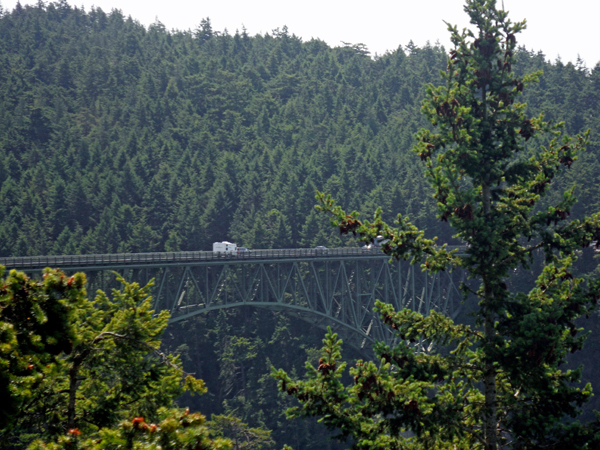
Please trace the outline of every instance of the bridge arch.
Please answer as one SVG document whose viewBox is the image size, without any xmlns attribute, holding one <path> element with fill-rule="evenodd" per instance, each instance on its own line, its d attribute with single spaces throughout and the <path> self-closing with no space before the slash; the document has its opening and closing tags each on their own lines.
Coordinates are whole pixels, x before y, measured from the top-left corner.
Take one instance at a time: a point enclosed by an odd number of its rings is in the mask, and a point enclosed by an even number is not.
<svg viewBox="0 0 600 450">
<path fill-rule="evenodd" d="M 155 280 L 152 292 L 155 310 L 168 310 L 171 314 L 171 322 L 178 322 L 210 311 L 245 306 L 282 310 L 323 328 L 329 325 L 337 332 L 344 335 L 344 341 L 359 349 L 367 342 L 380 341 L 394 343 L 394 336 L 373 311 L 376 299 L 392 304 L 396 310 L 408 308 L 427 314 L 432 308 L 455 318 L 459 314 L 462 297 L 458 287 L 463 275 L 459 272 L 446 272 L 430 275 L 404 261 L 391 261 L 377 249 L 367 251 L 355 248 L 319 250 L 310 249 L 260 250 L 237 255 L 216 255 L 211 252 L 189 252 L 142 254 L 76 255 L 0 259 L 0 264 L 32 271 L 48 266 L 59 267 L 66 271 L 83 271 L 88 274 L 89 290 L 102 289 L 106 291 L 115 285 L 114 270 L 127 280 L 145 284 L 151 279 Z"/>
<path fill-rule="evenodd" d="M 376 329 L 375 327 L 381 327 L 381 321 L 373 315 L 372 323 L 376 326 L 365 330 L 359 329 L 334 317 L 329 316 L 321 312 L 312 310 L 305 307 L 294 305 L 279 305 L 272 302 L 255 302 L 251 304 L 241 302 L 222 305 L 216 305 L 181 316 L 172 317 L 168 323 L 176 323 L 190 319 L 196 316 L 220 310 L 251 306 L 255 308 L 279 311 L 283 311 L 325 331 L 329 326 L 337 333 L 343 337 L 344 343 L 350 345 L 356 349 L 361 351 L 377 341 L 393 342 L 393 337 L 389 330 L 384 329 Z"/>
</svg>

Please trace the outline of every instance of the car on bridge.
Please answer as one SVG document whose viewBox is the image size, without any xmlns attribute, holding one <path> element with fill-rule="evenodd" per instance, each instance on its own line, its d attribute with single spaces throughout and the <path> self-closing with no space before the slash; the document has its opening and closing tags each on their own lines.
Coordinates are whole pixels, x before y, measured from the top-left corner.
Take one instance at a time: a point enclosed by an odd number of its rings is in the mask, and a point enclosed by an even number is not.
<svg viewBox="0 0 600 450">
<path fill-rule="evenodd" d="M 315 249 L 317 254 L 327 254 L 328 252 L 328 251 L 327 247 L 320 245 L 321 246 L 316 246 Z"/>
</svg>

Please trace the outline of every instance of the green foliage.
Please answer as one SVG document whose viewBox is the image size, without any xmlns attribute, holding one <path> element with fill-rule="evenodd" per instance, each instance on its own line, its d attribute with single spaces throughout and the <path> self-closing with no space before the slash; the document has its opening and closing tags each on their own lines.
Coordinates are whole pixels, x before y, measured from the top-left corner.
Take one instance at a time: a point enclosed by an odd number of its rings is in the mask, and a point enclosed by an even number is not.
<svg viewBox="0 0 600 450">
<path fill-rule="evenodd" d="M 272 448 L 274 442 L 271 437 L 271 431 L 260 428 L 250 428 L 247 424 L 243 423 L 240 419 L 230 415 L 213 415 L 208 425 L 217 436 L 222 436 L 230 440 L 233 449 L 237 450 L 248 449 L 253 449 Z"/>
<path fill-rule="evenodd" d="M 146 422 L 142 416 L 121 422 L 117 427 L 100 429 L 95 437 L 86 439 L 81 437 L 81 432 L 77 429 L 70 429 L 66 436 L 60 437 L 57 443 L 51 443 L 47 444 L 41 441 L 36 441 L 29 446 L 27 450 L 114 450 L 121 449 L 152 450 L 160 448 L 166 450 L 195 450 L 199 449 L 214 450 L 228 450 L 232 448 L 229 440 L 218 437 L 214 438 L 210 437 L 205 417 L 197 413 L 189 413 L 189 410 L 165 409 L 159 409 L 157 416 L 159 420 L 156 424 Z"/>
<path fill-rule="evenodd" d="M 316 39 L 304 42 L 287 29 L 250 37 L 244 30 L 231 34 L 213 29 L 208 19 L 202 19 L 196 31 L 169 31 L 159 22 L 145 28 L 119 11 L 85 10 L 62 1 L 17 7 L 0 15 L 0 256 L 153 251 L 208 250 L 214 241 L 226 239 L 251 248 L 272 248 L 357 245 L 357 240 L 327 228 L 327 217 L 313 210 L 315 189 L 326 191 L 347 207 L 370 214 L 382 206 L 381 220 L 391 224 L 397 211 L 423 232 L 422 241 L 438 236 L 440 243 L 459 244 L 449 227 L 435 217 L 437 203 L 425 178 L 425 166 L 416 163 L 410 151 L 416 131 L 430 125 L 419 111 L 427 83 L 438 84 L 438 72 L 446 67 L 446 51 L 438 46 L 407 46 L 373 59 L 360 44 L 333 48 Z M 286 441 L 297 450 L 339 448 L 314 421 L 287 423 L 283 413 L 295 400 L 277 391 L 266 374 L 273 362 L 293 375 L 319 344 L 315 329 L 279 313 L 240 311 L 189 321 L 186 330 L 174 326 L 163 336 L 173 353 L 179 348 L 187 371 L 199 374 L 209 387 L 209 394 L 184 400 L 207 414 L 234 414 L 253 427 L 268 427 L 279 447 Z M 540 82 L 521 92 L 529 117 L 545 112 L 546 120 L 564 120 L 569 134 L 591 128 L 587 153 L 578 155 L 577 170 L 559 172 L 539 206 L 557 205 L 574 181 L 579 202 L 573 205 L 570 218 L 582 220 L 588 210 L 600 210 L 599 119 L 600 67 L 548 61 L 544 55 L 515 47 L 512 72 L 519 75 L 543 70 Z M 424 251 L 434 265 L 443 266 L 457 255 L 435 258 Z M 238 344 L 247 358 L 228 353 L 232 343 Z M 598 374 L 586 365 L 588 379 L 598 382 Z M 598 265 L 585 255 L 576 264 Z M 216 324 L 223 318 L 231 327 Z"/>
<path fill-rule="evenodd" d="M 13 271 L 3 281 L 1 326 L 3 331 L 1 360 L 4 400 L 2 432 L 1 438 L 5 444 L 19 446 L 35 437 L 40 437 L 30 448 L 124 448 L 155 448 L 158 444 L 165 448 L 229 448 L 227 439 L 218 438 L 212 442 L 203 416 L 173 409 L 175 400 L 185 392 L 204 393 L 206 389 L 203 382 L 184 372 L 178 357 L 160 352 L 161 338 L 169 317 L 167 311 L 154 316 L 148 294 L 151 284 L 144 287 L 121 280 L 123 290 L 114 290 L 111 299 L 100 290 L 94 301 L 86 300 L 85 275 L 79 273 L 67 279 L 61 271 L 46 269 L 42 281 L 31 280 L 25 274 Z M 157 424 L 146 424 L 144 418 Z"/>
<path fill-rule="evenodd" d="M 42 282 L 30 279 L 23 273 L 11 270 L 7 277 L 1 279 L 0 298 L 0 401 L 3 405 L 0 412 L 0 429 L 10 429 L 15 425 L 14 421 L 18 413 L 28 409 L 37 394 L 37 390 L 44 382 L 45 374 L 57 364 L 59 355 L 70 352 L 78 331 L 75 325 L 75 318 L 78 308 L 85 304 L 85 276 L 79 273 L 67 279 L 60 271 L 45 270 Z M 5 269 L 0 266 L 0 277 Z"/>
<path fill-rule="evenodd" d="M 414 150 L 425 164 L 427 178 L 433 189 L 440 221 L 450 223 L 458 238 L 467 244 L 465 256 L 438 246 L 406 218 L 399 215 L 394 228 L 384 222 L 378 209 L 373 222 L 358 220 L 358 213 L 346 214 L 330 197 L 319 193 L 320 209 L 334 214 L 333 223 L 343 233 L 352 233 L 367 241 L 381 235 L 388 240 L 382 249 L 393 258 L 424 260 L 423 269 L 435 271 L 463 268 L 472 280 L 462 286 L 465 293 L 478 300 L 475 326 L 455 325 L 452 320 L 432 311 L 428 317 L 409 311 L 395 312 L 390 305 L 376 304 L 383 319 L 397 334 L 400 343 L 392 348 L 383 344 L 376 345 L 377 364 L 360 362 L 351 371 L 355 384 L 347 388 L 339 381 L 343 370 L 337 337 L 329 331 L 318 369 L 308 365 L 307 380 L 295 382 L 282 371 L 274 372 L 282 389 L 302 401 L 302 409 L 291 410 L 292 416 L 318 416 L 328 427 L 340 430 L 340 438 L 353 437 L 355 448 L 481 448 L 492 450 L 499 448 L 596 448 L 600 442 L 600 421 L 583 425 L 572 421 L 592 395 L 590 384 L 580 387 L 581 369 L 566 369 L 567 354 L 581 350 L 586 336 L 574 321 L 593 312 L 600 298 L 600 279 L 591 277 L 586 281 L 573 275 L 574 252 L 600 240 L 600 213 L 574 220 L 567 220 L 575 203 L 574 187 L 567 187 L 562 194 L 541 202 L 550 184 L 564 168 L 569 169 L 588 142 L 588 133 L 571 138 L 562 134 L 563 123 L 554 124 L 525 115 L 525 105 L 517 101 L 525 86 L 540 79 L 539 73 L 521 78 L 513 74 L 517 34 L 526 24 L 510 22 L 494 0 L 467 0 L 465 8 L 477 30 L 460 32 L 449 25 L 455 48 L 451 51 L 442 87 L 429 86 L 421 110 L 435 128 L 420 130 Z M 509 291 L 507 283 L 513 271 L 529 268 L 538 249 L 544 254 L 545 264 L 530 292 Z M 412 431 L 415 437 L 403 438 L 403 431 Z"/>
<path fill-rule="evenodd" d="M 407 164 L 406 153 L 395 153 L 394 148 L 410 149 L 405 138 L 425 123 L 415 114 L 422 94 L 417 87 L 434 79 L 435 70 L 443 68 L 444 55 L 440 47 L 415 48 L 409 57 L 401 49 L 377 60 L 370 59 L 360 47 L 331 48 L 316 39 L 305 43 L 292 34 L 278 33 L 255 36 L 214 32 L 206 19 L 197 32 L 168 32 L 158 22 L 147 29 L 116 11 L 107 14 L 98 8 L 87 12 L 64 3 L 32 6 L 0 16 L 0 92 L 0 237 L 1 255 L 132 251 L 210 249 L 213 241 L 228 239 L 250 248 L 299 247 L 316 239 L 303 231 L 315 228 L 311 213 L 315 188 L 324 186 L 357 207 L 382 203 L 394 190 L 403 192 L 391 207 L 421 215 L 423 225 L 434 224 L 408 197 L 424 187 L 422 171 Z M 378 186 L 390 167 L 381 163 L 387 161 L 405 176 Z M 371 199 L 358 194 L 348 186 L 369 180 Z M 322 234 L 320 245 L 343 244 L 331 230 Z M 433 212 L 433 202 L 426 200 Z"/>
<path fill-rule="evenodd" d="M 197 317 L 190 321 L 173 323 L 167 330 L 163 343 L 169 351 L 180 354 L 185 369 L 202 377 L 208 388 L 208 394 L 191 398 L 185 395 L 180 401 L 197 411 L 211 411 L 213 420 L 216 416 L 237 417 L 251 429 L 270 429 L 275 448 L 280 448 L 286 443 L 295 449 L 318 450 L 325 448 L 329 450 L 341 450 L 346 447 L 328 439 L 330 435 L 316 420 L 293 422 L 286 419 L 286 409 L 297 404 L 295 400 L 279 390 L 270 376 L 271 368 L 274 364 L 293 374 L 303 367 L 307 356 L 316 362 L 321 331 L 302 320 L 293 318 L 281 312 L 265 313 L 248 307 L 221 311 Z"/>
<path fill-rule="evenodd" d="M 380 364 L 359 360 L 349 373 L 355 378 L 353 386 L 345 386 L 341 379 L 347 365 L 341 359 L 341 342 L 336 335 L 328 329 L 318 367 L 307 363 L 307 374 L 304 380 L 295 381 L 282 370 L 273 370 L 273 376 L 280 380 L 280 388 L 299 399 L 303 406 L 288 409 L 288 418 L 317 416 L 329 428 L 337 431 L 336 438 L 345 441 L 350 438 L 353 443 L 352 448 L 361 449 L 465 449 L 476 448 L 477 443 L 472 439 L 466 439 L 454 430 L 450 422 L 447 428 L 443 422 L 435 423 L 446 414 L 458 414 L 458 410 L 445 403 L 452 392 L 448 392 L 436 398 L 431 398 L 430 392 L 443 377 L 443 373 L 451 364 L 439 357 L 432 359 L 422 354 L 415 354 L 410 347 L 402 344 L 393 350 L 393 355 L 387 354 L 382 357 Z M 404 438 L 399 434 L 410 427 L 419 434 L 419 439 Z"/>
<path fill-rule="evenodd" d="M 420 228 L 449 242 L 452 236 L 434 220 L 435 206 L 421 168 L 408 157 L 412 135 L 427 122 L 416 112 L 423 94 L 422 85 L 433 80 L 444 65 L 443 49 L 435 47 L 400 49 L 372 61 L 359 47 L 330 48 L 320 41 L 302 42 L 292 35 L 234 36 L 211 31 L 209 40 L 192 33 L 168 33 L 158 22 L 146 30 L 117 11 L 108 15 L 99 9 L 86 12 L 63 3 L 25 7 L 1 17 L 0 76 L 3 85 L 0 143 L 1 247 L 2 255 L 91 252 L 208 249 L 213 241 L 228 238 L 248 247 L 299 246 L 316 242 L 315 221 L 310 213 L 315 188 L 325 189 L 346 205 L 368 212 L 382 206 L 385 220 L 393 210 L 408 214 Z M 514 70 L 544 69 L 545 74 L 530 109 L 558 116 L 557 106 L 569 110 L 568 128 L 577 131 L 582 125 L 597 130 L 597 70 L 590 71 L 581 65 L 548 64 L 543 57 L 516 48 Z M 587 160 L 585 168 L 590 174 L 586 198 L 598 201 L 597 152 Z M 322 232 L 319 244 L 342 244 L 333 232 Z M 264 218 L 275 209 L 277 215 L 266 223 Z M 48 133 L 33 132 L 43 124 Z M 361 183 L 364 193 L 351 188 Z M 25 62 L 36 61 L 35 68 Z"/>
</svg>

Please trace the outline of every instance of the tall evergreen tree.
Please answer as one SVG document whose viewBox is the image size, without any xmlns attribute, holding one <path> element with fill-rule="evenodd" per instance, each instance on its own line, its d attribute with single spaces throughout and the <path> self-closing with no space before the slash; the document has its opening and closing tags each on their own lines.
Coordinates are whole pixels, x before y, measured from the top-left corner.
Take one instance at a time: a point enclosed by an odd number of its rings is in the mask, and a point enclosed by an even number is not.
<svg viewBox="0 0 600 450">
<path fill-rule="evenodd" d="M 438 207 L 437 217 L 453 226 L 457 238 L 468 244 L 463 256 L 431 241 L 406 218 L 399 215 L 396 228 L 383 223 L 380 210 L 372 223 L 359 221 L 357 212 L 346 214 L 329 196 L 319 195 L 324 210 L 332 213 L 340 231 L 373 240 L 379 233 L 389 240 L 383 250 L 392 257 L 424 262 L 423 269 L 434 271 L 462 268 L 472 280 L 462 286 L 465 293 L 477 299 L 476 322 L 473 326 L 461 325 L 434 311 L 427 316 L 407 310 L 395 312 L 391 306 L 380 302 L 376 305 L 384 321 L 394 329 L 401 342 L 393 348 L 381 343 L 376 346 L 377 362 L 359 362 L 351 371 L 355 383 L 346 389 L 339 380 L 345 364 L 341 363 L 338 337 L 329 331 L 318 369 L 310 366 L 306 381 L 294 381 L 282 371 L 275 373 L 285 391 L 301 400 L 303 407 L 291 410 L 291 416 L 320 416 L 327 426 L 338 429 L 342 438 L 353 436 L 356 448 L 481 448 L 487 450 L 557 448 L 590 449 L 600 446 L 600 422 L 583 425 L 569 420 L 591 396 L 591 386 L 577 387 L 582 369 L 565 370 L 567 353 L 581 350 L 585 337 L 574 321 L 579 317 L 590 314 L 600 299 L 600 279 L 581 280 L 572 274 L 576 250 L 600 244 L 600 212 L 580 220 L 567 220 L 576 198 L 572 187 L 547 207 L 540 202 L 562 169 L 569 169 L 586 145 L 587 134 L 571 138 L 562 134 L 563 124 L 545 122 L 543 116 L 528 118 L 518 98 L 525 86 L 538 80 L 539 72 L 520 78 L 513 74 L 516 34 L 523 30 L 526 22 L 511 23 L 505 11 L 496 8 L 496 0 L 467 0 L 465 10 L 476 30 L 461 32 L 450 26 L 453 45 L 442 87 L 429 86 L 422 110 L 436 130 L 420 130 L 415 150 L 424 164 Z M 506 283 L 513 271 L 531 267 L 534 252 L 541 250 L 546 263 L 530 292 L 510 292 Z M 412 430 L 414 438 L 402 438 L 401 431 Z"/>
</svg>

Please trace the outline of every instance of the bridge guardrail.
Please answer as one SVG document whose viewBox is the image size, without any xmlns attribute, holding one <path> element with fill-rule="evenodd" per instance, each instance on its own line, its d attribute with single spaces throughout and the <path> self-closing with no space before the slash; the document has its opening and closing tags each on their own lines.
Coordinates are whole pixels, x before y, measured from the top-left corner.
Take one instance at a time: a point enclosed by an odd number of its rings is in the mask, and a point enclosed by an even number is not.
<svg viewBox="0 0 600 450">
<path fill-rule="evenodd" d="M 312 248 L 288 249 L 259 249 L 233 254 L 221 254 L 210 251 L 166 252 L 136 253 L 97 254 L 85 255 L 52 255 L 40 256 L 6 257 L 0 258 L 0 264 L 10 269 L 32 269 L 48 267 L 65 267 L 106 266 L 163 263 L 201 262 L 209 261 L 267 259 L 300 258 L 322 258 L 346 256 L 361 257 L 388 257 L 378 248 L 367 249 L 363 247 L 355 248 L 348 247 L 344 248 L 316 249 Z M 448 246 L 449 249 L 464 248 L 463 246 Z"/>
</svg>

